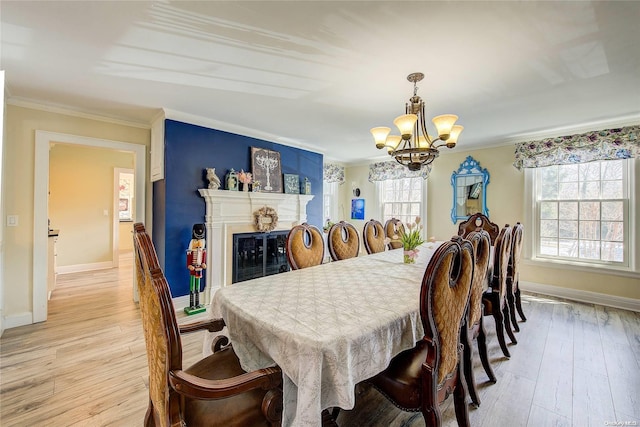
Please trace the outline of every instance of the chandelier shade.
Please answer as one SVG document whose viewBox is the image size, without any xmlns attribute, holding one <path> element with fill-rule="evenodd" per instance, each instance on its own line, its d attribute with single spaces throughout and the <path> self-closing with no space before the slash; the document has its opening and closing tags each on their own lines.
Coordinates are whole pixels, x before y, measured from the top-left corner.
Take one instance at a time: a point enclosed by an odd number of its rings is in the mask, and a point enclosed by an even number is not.
<svg viewBox="0 0 640 427">
<path fill-rule="evenodd" d="M 417 82 L 425 78 L 423 73 L 412 73 L 406 79 L 414 84 L 414 90 L 413 95 L 405 106 L 405 114 L 397 117 L 394 121 L 394 125 L 398 128 L 400 135 L 390 135 L 391 129 L 387 127 L 375 127 L 371 129 L 375 144 L 378 149 L 387 148 L 388 153 L 399 163 L 406 166 L 413 171 L 420 170 L 422 166 L 431 164 L 439 155 L 439 148 L 445 146 L 449 148 L 454 148 L 464 127 L 455 124 L 458 119 L 457 115 L 447 114 L 434 117 L 432 121 L 436 128 L 438 137 L 434 139 L 428 134 L 425 119 L 425 103 L 417 94 Z M 441 141 L 439 145 L 435 143 Z"/>
</svg>

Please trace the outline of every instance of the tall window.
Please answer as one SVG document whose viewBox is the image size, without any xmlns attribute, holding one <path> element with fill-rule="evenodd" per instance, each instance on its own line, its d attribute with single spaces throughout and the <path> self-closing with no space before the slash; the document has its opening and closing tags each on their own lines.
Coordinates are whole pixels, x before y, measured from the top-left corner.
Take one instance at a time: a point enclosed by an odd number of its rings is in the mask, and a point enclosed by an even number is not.
<svg viewBox="0 0 640 427">
<path fill-rule="evenodd" d="M 337 215 L 338 209 L 337 201 L 338 197 L 338 188 L 339 182 L 333 182 L 329 183 L 325 181 L 323 184 L 323 225 L 326 225 L 328 220 L 335 222 L 339 221 L 338 214 Z"/>
<path fill-rule="evenodd" d="M 537 168 L 533 171 L 535 205 L 533 213 L 537 227 L 535 254 L 538 258 L 560 259 L 569 262 L 586 262 L 592 264 L 604 264 L 613 267 L 629 267 L 629 245 L 631 229 L 629 221 L 629 160 L 608 160 L 577 164 L 552 166 Z"/>
<path fill-rule="evenodd" d="M 416 216 L 422 216 L 423 212 L 422 205 L 422 199 L 424 179 L 420 177 L 415 177 L 411 178 L 407 178 L 379 181 L 379 198 L 382 209 L 383 223 L 392 218 L 396 218 L 401 220 L 405 224 L 414 223 Z"/>
</svg>

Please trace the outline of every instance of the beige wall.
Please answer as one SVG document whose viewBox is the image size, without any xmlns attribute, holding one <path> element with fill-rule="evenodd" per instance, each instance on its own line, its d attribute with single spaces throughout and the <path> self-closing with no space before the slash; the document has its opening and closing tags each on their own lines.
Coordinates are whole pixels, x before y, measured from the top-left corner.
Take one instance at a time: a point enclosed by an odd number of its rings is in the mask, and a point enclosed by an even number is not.
<svg viewBox="0 0 640 427">
<path fill-rule="evenodd" d="M 123 252 L 133 251 L 133 222 L 119 222 L 119 244 L 118 251 Z"/>
<path fill-rule="evenodd" d="M 132 169 L 134 165 L 134 154 L 101 148 L 54 143 L 50 151 L 49 190 L 49 217 L 53 228 L 61 230 L 57 245 L 57 263 L 59 267 L 98 263 L 112 260 L 114 214 L 113 210 L 114 204 L 114 167 Z"/>
<path fill-rule="evenodd" d="M 33 267 L 33 235 L 35 130 L 41 130 L 106 139 L 149 146 L 150 130 L 145 128 L 129 126 L 21 107 L 7 104 L 5 121 L 4 160 L 2 196 L 4 200 L 3 220 L 7 215 L 18 215 L 20 224 L 16 227 L 5 227 L 4 232 L 4 269 L 1 274 L 4 285 L 4 316 L 10 316 L 32 311 Z M 152 210 L 147 202 L 147 212 Z"/>
<path fill-rule="evenodd" d="M 453 205 L 453 190 L 451 186 L 451 176 L 453 172 L 458 170 L 462 162 L 470 155 L 490 174 L 490 181 L 486 188 L 487 196 L 487 206 L 491 220 L 501 226 L 518 222 L 524 222 L 523 198 L 524 180 L 524 174 L 513 167 L 514 149 L 512 145 L 502 147 L 471 151 L 462 151 L 457 148 L 453 151 L 442 154 L 434 163 L 428 182 L 427 229 L 430 236 L 434 236 L 439 240 L 448 239 L 458 231 L 458 223 L 454 224 L 451 219 L 451 212 Z"/>
<path fill-rule="evenodd" d="M 466 157 L 470 155 L 490 173 L 490 181 L 487 187 L 487 205 L 491 220 L 502 227 L 507 223 L 523 222 L 525 228 L 525 241 L 529 236 L 525 222 L 524 201 L 524 172 L 519 171 L 513 167 L 515 146 L 509 145 L 481 150 L 465 151 L 458 148 L 450 152 L 444 152 L 435 162 L 428 180 L 427 221 L 427 236 L 434 236 L 439 240 L 449 239 L 453 235 L 457 234 L 457 225 L 452 222 L 450 217 L 453 204 L 453 192 L 450 181 L 452 173 L 457 170 Z M 637 278 L 618 275 L 589 272 L 557 265 L 551 266 L 524 260 L 521 272 L 521 281 L 629 298 L 640 299 L 640 286 Z M 368 166 L 347 167 L 345 186 L 351 186 L 351 180 L 357 180 L 367 192 L 367 203 L 374 199 L 375 189 L 372 184 L 366 184 L 368 175 Z M 639 199 L 640 186 L 636 181 L 634 198 Z M 636 169 L 636 174 L 640 176 L 640 170 Z"/>
</svg>

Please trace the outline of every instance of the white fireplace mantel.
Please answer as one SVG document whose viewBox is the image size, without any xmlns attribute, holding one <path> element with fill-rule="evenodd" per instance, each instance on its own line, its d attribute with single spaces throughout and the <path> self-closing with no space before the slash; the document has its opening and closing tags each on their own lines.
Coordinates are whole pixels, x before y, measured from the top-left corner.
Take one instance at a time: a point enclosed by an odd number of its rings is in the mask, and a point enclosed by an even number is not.
<svg viewBox="0 0 640 427">
<path fill-rule="evenodd" d="M 313 199 L 313 195 L 232 191 L 207 189 L 198 189 L 200 195 L 205 199 L 206 207 L 205 215 L 207 258 L 206 285 L 204 293 L 204 302 L 210 303 L 212 292 L 221 287 L 231 284 L 232 272 L 232 254 L 233 234 L 256 231 L 254 224 L 254 212 L 263 207 L 267 206 L 275 209 L 278 215 L 278 222 L 275 230 L 290 230 L 294 225 L 306 222 L 307 218 L 307 203 Z"/>
</svg>

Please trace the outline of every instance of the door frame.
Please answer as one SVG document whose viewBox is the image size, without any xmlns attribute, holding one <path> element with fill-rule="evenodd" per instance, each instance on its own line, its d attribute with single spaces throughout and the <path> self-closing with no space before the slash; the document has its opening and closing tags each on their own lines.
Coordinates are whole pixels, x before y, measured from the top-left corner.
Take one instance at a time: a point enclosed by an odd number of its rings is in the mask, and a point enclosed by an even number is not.
<svg viewBox="0 0 640 427">
<path fill-rule="evenodd" d="M 146 149 L 145 145 L 124 142 L 83 136 L 36 130 L 35 143 L 34 201 L 33 270 L 33 323 L 45 321 L 48 313 L 47 280 L 48 263 L 47 259 L 48 229 L 48 201 L 50 145 L 55 142 L 111 149 L 128 152 L 134 154 L 135 188 L 136 200 L 134 222 L 143 222 L 145 218 L 145 193 Z M 134 299 L 138 298 L 134 280 Z"/>
</svg>

